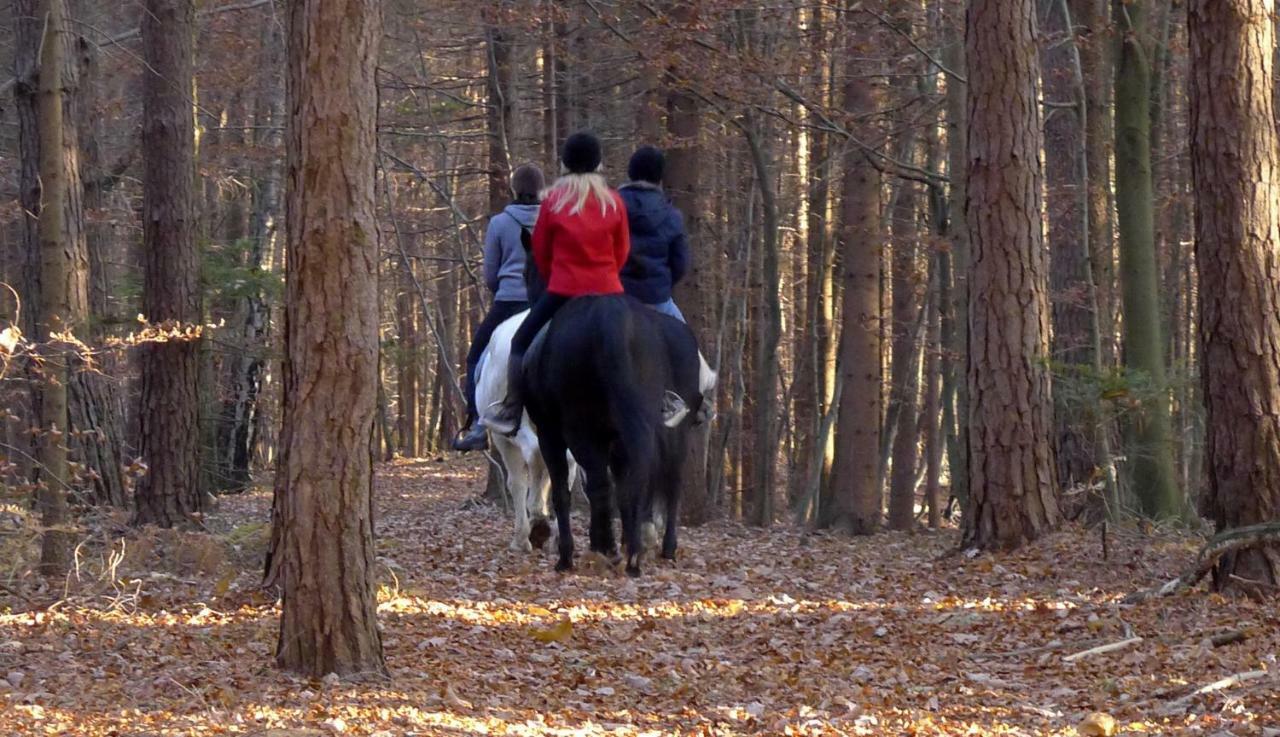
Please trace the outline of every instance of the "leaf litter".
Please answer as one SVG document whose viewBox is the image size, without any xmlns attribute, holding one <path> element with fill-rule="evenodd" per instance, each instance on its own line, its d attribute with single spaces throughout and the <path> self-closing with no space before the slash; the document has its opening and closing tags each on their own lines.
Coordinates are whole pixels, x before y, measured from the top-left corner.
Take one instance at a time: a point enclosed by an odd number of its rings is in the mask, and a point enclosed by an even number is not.
<svg viewBox="0 0 1280 737">
<path fill-rule="evenodd" d="M 508 551 L 509 520 L 498 508 L 470 503 L 484 484 L 474 461 L 399 461 L 379 467 L 378 485 L 379 614 L 390 680 L 299 679 L 276 671 L 272 660 L 280 610 L 258 587 L 270 491 L 224 497 L 208 519 L 209 533 L 129 532 L 107 575 L 41 588 L 32 575 L 0 590 L 0 734 L 125 735 L 666 735 L 1077 735 L 1274 735 L 1280 727 L 1280 615 L 1273 603 L 1194 592 L 1127 605 L 1125 594 L 1179 574 L 1198 547 L 1189 535 L 1113 534 L 1110 560 L 1103 562 L 1096 534 L 1069 528 L 1011 555 L 958 555 L 956 531 L 852 539 L 787 527 L 759 530 L 725 522 L 683 531 L 678 563 L 650 561 L 639 581 L 582 561 L 576 574 L 554 574 L 550 552 L 524 554 Z"/>
</svg>

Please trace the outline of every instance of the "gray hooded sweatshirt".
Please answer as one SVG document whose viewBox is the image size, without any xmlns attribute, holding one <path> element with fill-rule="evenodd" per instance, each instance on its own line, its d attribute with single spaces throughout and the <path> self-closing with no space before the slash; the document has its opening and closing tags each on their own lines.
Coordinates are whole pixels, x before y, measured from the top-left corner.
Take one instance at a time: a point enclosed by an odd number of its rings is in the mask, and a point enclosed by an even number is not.
<svg viewBox="0 0 1280 737">
<path fill-rule="evenodd" d="M 536 221 L 539 208 L 538 204 L 513 204 L 509 205 L 500 213 L 491 218 L 486 232 L 484 246 L 484 273 L 486 286 L 494 293 L 494 301 L 519 302 L 528 300 L 524 279 L 524 271 L 526 258 L 520 238 L 522 228 L 532 229 Z"/>
</svg>

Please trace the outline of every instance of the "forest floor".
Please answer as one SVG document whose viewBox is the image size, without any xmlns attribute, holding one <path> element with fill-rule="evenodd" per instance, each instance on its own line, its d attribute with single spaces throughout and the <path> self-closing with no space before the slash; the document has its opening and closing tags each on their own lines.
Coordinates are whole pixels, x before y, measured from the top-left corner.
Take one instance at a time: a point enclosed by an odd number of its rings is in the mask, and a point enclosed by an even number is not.
<svg viewBox="0 0 1280 737">
<path fill-rule="evenodd" d="M 1192 558 L 1200 541 L 1190 536 L 1131 531 L 1113 535 L 1104 562 L 1097 531 L 1067 530 L 1008 555 L 959 555 L 955 531 L 851 539 L 785 527 L 764 531 L 723 523 L 683 531 L 676 565 L 650 564 L 639 581 L 583 564 L 569 576 L 553 573 L 551 556 L 509 552 L 510 521 L 497 507 L 471 504 L 482 484 L 478 463 L 413 461 L 381 466 L 378 490 L 380 614 L 390 680 L 296 680 L 272 668 L 279 609 L 257 587 L 270 492 L 223 498 L 208 519 L 210 533 L 135 532 L 109 546 L 83 545 L 79 577 L 52 591 L 34 587 L 35 576 L 17 577 L 0 590 L 0 735 L 331 735 L 857 734 L 866 735 L 1280 734 L 1280 612 L 1275 605 L 1197 591 L 1129 606 L 1123 596 L 1177 576 Z M 1132 638 L 1124 647 L 1067 661 L 1065 656 Z M 1194 692 L 1242 672 L 1239 682 Z"/>
</svg>

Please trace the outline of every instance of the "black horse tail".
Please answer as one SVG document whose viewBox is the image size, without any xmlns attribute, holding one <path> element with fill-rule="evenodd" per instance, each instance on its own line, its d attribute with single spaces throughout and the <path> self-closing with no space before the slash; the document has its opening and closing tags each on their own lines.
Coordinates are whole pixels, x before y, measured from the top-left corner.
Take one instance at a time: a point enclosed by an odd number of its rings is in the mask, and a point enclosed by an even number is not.
<svg viewBox="0 0 1280 737">
<path fill-rule="evenodd" d="M 623 463 L 624 475 L 646 474 L 652 467 L 658 452 L 656 434 L 657 425 L 660 421 L 661 397 L 648 398 L 643 391 L 645 384 L 635 362 L 636 354 L 630 349 L 637 330 L 643 329 L 623 298 L 605 298 L 600 300 L 595 328 L 600 348 L 599 379 L 605 391 L 607 408 L 618 436 L 613 452 Z M 618 488 L 625 493 L 638 493 L 639 489 L 618 478 Z M 641 485 L 647 483 L 647 478 L 633 479 Z M 619 498 L 619 507 L 624 506 L 629 500 Z"/>
</svg>

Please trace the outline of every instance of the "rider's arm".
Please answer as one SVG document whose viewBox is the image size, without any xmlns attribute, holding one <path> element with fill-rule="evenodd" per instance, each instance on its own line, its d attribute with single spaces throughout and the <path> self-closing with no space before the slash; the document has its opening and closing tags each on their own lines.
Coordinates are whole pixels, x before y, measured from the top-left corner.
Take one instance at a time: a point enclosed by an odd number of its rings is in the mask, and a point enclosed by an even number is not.
<svg viewBox="0 0 1280 737">
<path fill-rule="evenodd" d="M 630 233 L 629 222 L 626 207 L 620 196 L 615 193 L 617 207 L 614 212 L 618 215 L 614 230 L 614 253 L 618 271 L 620 272 L 626 264 L 630 250 Z"/>
<path fill-rule="evenodd" d="M 556 214 L 551 212 L 545 200 L 540 208 L 540 212 L 531 237 L 532 243 L 532 255 L 540 277 L 544 284 L 550 284 L 552 267 L 551 248 L 551 234 L 552 222 Z"/>
<path fill-rule="evenodd" d="M 501 228 L 497 217 L 492 217 L 486 229 L 483 251 L 483 268 L 485 285 L 490 291 L 496 293 L 499 286 L 499 274 L 503 256 L 499 236 Z"/>
</svg>

